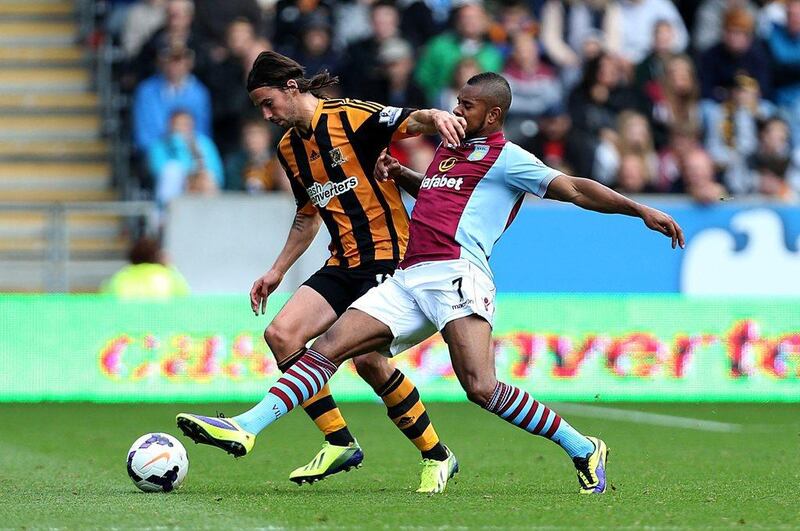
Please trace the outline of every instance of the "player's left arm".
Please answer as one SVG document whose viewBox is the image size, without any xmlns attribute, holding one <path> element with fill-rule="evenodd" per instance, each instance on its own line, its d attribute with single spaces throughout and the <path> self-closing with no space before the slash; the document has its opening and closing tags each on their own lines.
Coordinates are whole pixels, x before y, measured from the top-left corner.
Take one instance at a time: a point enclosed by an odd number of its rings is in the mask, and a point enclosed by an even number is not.
<svg viewBox="0 0 800 531">
<path fill-rule="evenodd" d="M 682 229 L 672 217 L 665 213 L 632 200 L 593 180 L 560 174 L 551 180 L 543 198 L 572 203 L 582 208 L 603 213 L 616 213 L 641 218 L 647 227 L 671 238 L 673 249 L 677 246 L 684 248 L 685 244 L 684 235 Z"/>
<path fill-rule="evenodd" d="M 381 182 L 389 180 L 393 180 L 399 186 L 416 199 L 418 195 L 419 191 L 424 175 L 401 165 L 398 160 L 390 155 L 387 149 L 383 149 L 377 160 L 374 171 L 374 175 L 377 180 Z"/>
</svg>

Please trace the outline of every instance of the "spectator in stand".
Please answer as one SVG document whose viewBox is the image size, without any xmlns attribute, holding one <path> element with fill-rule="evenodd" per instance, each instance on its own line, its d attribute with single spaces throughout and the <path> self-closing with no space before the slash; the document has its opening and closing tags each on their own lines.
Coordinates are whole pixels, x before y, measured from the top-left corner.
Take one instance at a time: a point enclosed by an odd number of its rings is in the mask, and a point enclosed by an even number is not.
<svg viewBox="0 0 800 531">
<path fill-rule="evenodd" d="M 134 145 L 140 153 L 147 151 L 152 144 L 167 133 L 169 120 L 173 112 L 178 109 L 188 109 L 192 116 L 197 130 L 204 135 L 211 135 L 211 104 L 208 89 L 191 73 L 195 54 L 188 48 L 178 46 L 162 50 L 159 57 L 160 73 L 142 82 L 135 91 L 132 114 Z"/>
<path fill-rule="evenodd" d="M 123 52 L 127 61 L 135 59 L 144 45 L 164 24 L 166 20 L 166 0 L 140 0 L 132 5 L 126 12 L 125 19 L 120 38 Z"/>
<path fill-rule="evenodd" d="M 726 13 L 733 9 L 744 9 L 754 21 L 758 15 L 758 8 L 752 0 L 702 0 L 698 8 L 696 15 L 692 38 L 695 51 L 701 54 L 720 42 L 722 38 L 723 20 Z"/>
<path fill-rule="evenodd" d="M 644 60 L 651 50 L 653 43 L 654 28 L 662 20 L 672 25 L 675 33 L 673 53 L 682 53 L 688 45 L 688 34 L 684 23 L 675 5 L 668 0 L 620 0 L 622 25 L 621 33 L 623 37 L 620 52 L 630 69 Z"/>
<path fill-rule="evenodd" d="M 177 110 L 171 115 L 169 132 L 160 140 L 151 146 L 147 153 L 148 166 L 155 184 L 155 198 L 160 206 L 165 206 L 173 199 L 187 192 L 204 195 L 214 195 L 223 185 L 223 172 L 221 159 L 218 151 L 212 140 L 204 134 L 195 131 L 192 115 L 186 110 Z"/>
<path fill-rule="evenodd" d="M 726 198 L 727 194 L 724 186 L 717 182 L 715 164 L 707 152 L 698 148 L 687 153 L 683 159 L 681 171 L 682 191 L 688 194 L 696 201 L 702 204 L 708 205 L 716 203 L 722 198 Z"/>
<path fill-rule="evenodd" d="M 541 62 L 538 43 L 530 33 L 520 32 L 512 37 L 512 50 L 503 72 L 511 88 L 512 94 L 512 102 L 505 123 L 504 132 L 509 140 L 519 143 L 525 135 L 523 129 L 523 124 L 530 123 L 535 131 L 535 121 L 545 110 L 558 104 L 562 98 L 562 86 L 553 68 Z"/>
<path fill-rule="evenodd" d="M 786 5 L 786 24 L 774 26 L 767 42 L 770 50 L 774 68 L 775 102 L 781 109 L 788 121 L 791 129 L 791 135 L 796 147 L 800 145 L 800 0 L 787 0 Z"/>
<path fill-rule="evenodd" d="M 195 6 L 194 29 L 200 37 L 213 47 L 223 48 L 225 45 L 229 26 L 234 20 L 247 19 L 255 29 L 256 34 L 264 35 L 263 22 L 263 13 L 256 0 L 193 0 Z"/>
<path fill-rule="evenodd" d="M 225 165 L 225 190 L 246 191 L 252 193 L 258 193 L 276 191 L 290 191 L 290 184 L 277 159 L 277 155 L 273 148 L 273 141 L 271 131 L 263 119 L 253 119 L 244 123 L 241 132 L 241 146 L 239 150 L 226 158 Z"/>
<path fill-rule="evenodd" d="M 645 98 L 639 93 L 624 85 L 619 60 L 610 54 L 603 53 L 585 64 L 583 78 L 580 84 L 574 88 L 569 97 L 568 106 L 574 127 L 596 139 L 613 134 L 616 124 L 618 114 L 626 109 L 637 110 L 647 116 L 651 116 L 651 110 Z"/>
<path fill-rule="evenodd" d="M 457 106 L 457 96 L 458 92 L 471 77 L 481 72 L 481 67 L 476 58 L 472 57 L 467 57 L 460 59 L 452 73 L 452 79 L 449 80 L 449 85 L 439 93 L 437 98 L 433 107 L 451 111 Z"/>
<path fill-rule="evenodd" d="M 702 98 L 721 102 L 729 99 L 729 93 L 736 76 L 744 74 L 756 80 L 763 96 L 769 97 L 771 93 L 771 76 L 769 56 L 754 36 L 754 18 L 744 9 L 736 8 L 725 13 L 722 42 L 714 46 L 702 55 L 699 65 Z"/>
<path fill-rule="evenodd" d="M 659 193 L 680 193 L 684 192 L 681 174 L 685 157 L 694 151 L 702 148 L 699 130 L 689 123 L 676 122 L 669 131 L 669 139 L 667 144 L 659 153 L 658 172 L 654 187 L 655 191 Z"/>
<path fill-rule="evenodd" d="M 619 53 L 622 41 L 621 11 L 618 3 L 614 0 L 548 0 L 544 5 L 542 12 L 542 31 L 541 38 L 547 57 L 561 72 L 563 81 L 568 88 L 573 87 L 580 79 L 580 74 L 586 58 L 584 52 L 587 39 L 599 39 L 604 50 L 613 54 Z"/>
<path fill-rule="evenodd" d="M 301 25 L 299 46 L 286 48 L 281 52 L 305 66 L 308 72 L 315 73 L 325 70 L 335 73 L 339 71 L 339 67 L 341 60 L 337 53 L 332 49 L 332 30 L 329 18 L 318 12 L 314 12 L 303 18 Z M 338 85 L 334 90 L 339 90 Z"/>
<path fill-rule="evenodd" d="M 116 273 L 101 286 L 101 293 L 114 296 L 122 300 L 160 300 L 189 295 L 190 290 L 188 284 L 182 275 L 173 267 L 168 265 L 164 253 L 158 240 L 148 237 L 140 237 L 132 246 L 129 252 L 129 264 Z"/>
<path fill-rule="evenodd" d="M 311 15 L 323 19 L 330 25 L 333 18 L 335 1 L 331 0 L 279 0 L 275 6 L 275 15 L 273 29 L 272 41 L 276 49 L 290 50 L 302 47 L 302 35 L 304 26 Z M 308 69 L 309 73 L 314 71 Z"/>
<path fill-rule="evenodd" d="M 758 82 L 752 78 L 741 74 L 736 76 L 734 88 L 729 91 L 729 98 L 720 104 L 708 103 L 704 106 L 704 123 L 706 127 L 705 145 L 717 166 L 723 170 L 725 187 L 734 195 L 746 194 L 750 188 L 750 172 L 748 161 L 758 148 L 758 122 L 765 120 L 774 114 L 775 110 L 771 104 L 761 98 Z"/>
<path fill-rule="evenodd" d="M 597 152 L 592 176 L 595 180 L 612 187 L 621 170 L 621 165 L 624 158 L 629 155 L 633 155 L 646 166 L 637 175 L 646 175 L 648 179 L 645 184 L 649 187 L 654 183 L 658 167 L 658 157 L 654 147 L 653 138 L 647 118 L 643 115 L 634 111 L 626 110 L 619 114 L 615 130 L 603 133 Z M 632 167 L 626 170 L 632 170 L 636 169 Z"/>
<path fill-rule="evenodd" d="M 652 185 L 654 178 L 653 170 L 647 160 L 642 155 L 635 153 L 628 153 L 622 156 L 617 174 L 614 180 L 614 189 L 621 193 L 628 194 L 637 194 L 652 193 L 655 191 Z"/>
<path fill-rule="evenodd" d="M 548 166 L 556 169 L 567 175 L 592 175 L 597 142 L 584 133 L 572 127 L 570 116 L 563 104 L 556 104 L 545 110 L 538 120 L 538 130 L 534 137 L 523 141 L 520 145 L 525 149 L 535 154 Z"/>
<path fill-rule="evenodd" d="M 380 77 L 374 80 L 366 88 L 365 99 L 396 107 L 426 108 L 426 97 L 424 91 L 413 81 L 413 51 L 409 43 L 399 38 L 392 38 L 382 43 L 378 51 L 378 58 Z"/>
<path fill-rule="evenodd" d="M 643 92 L 652 100 L 656 99 L 655 94 L 658 90 L 660 82 L 663 78 L 666 64 L 669 60 L 677 55 L 674 51 L 675 32 L 673 27 L 669 22 L 659 21 L 654 28 L 653 45 L 652 50 L 644 60 L 635 67 L 635 87 Z"/>
<path fill-rule="evenodd" d="M 415 50 L 420 49 L 431 39 L 445 30 L 450 4 L 449 0 L 438 2 L 434 1 L 429 3 L 425 0 L 404 0 L 397 3 L 400 13 L 400 33 L 402 37 L 410 42 Z M 432 6 L 437 8 L 435 13 Z"/>
<path fill-rule="evenodd" d="M 700 130 L 702 123 L 700 107 L 700 89 L 694 65 L 691 59 L 685 55 L 679 55 L 671 58 L 667 61 L 661 78 L 657 80 L 657 84 L 648 85 L 647 93 L 653 105 L 654 138 L 657 146 L 662 146 L 667 139 L 667 132 L 678 124 L 685 124 L 695 130 Z"/>
<path fill-rule="evenodd" d="M 189 48 L 194 54 L 194 68 L 202 72 L 207 68 L 208 49 L 205 40 L 192 30 L 192 24 L 194 17 L 194 3 L 190 0 L 168 0 L 166 7 L 166 24 L 156 32 L 152 36 L 142 47 L 140 52 L 131 66 L 136 80 L 144 79 L 154 74 L 157 68 L 159 56 L 163 49 L 178 47 Z"/>
<path fill-rule="evenodd" d="M 354 98 L 368 99 L 367 88 L 384 79 L 381 62 L 378 56 L 382 44 L 390 40 L 399 38 L 400 15 L 394 3 L 386 0 L 381 0 L 371 5 L 370 18 L 371 32 L 370 36 L 350 44 L 345 51 L 341 70 L 342 92 Z"/>
<path fill-rule="evenodd" d="M 512 0 L 510 3 L 501 5 L 499 11 L 495 17 L 495 21 L 490 23 L 488 33 L 490 39 L 506 59 L 511 53 L 515 36 L 521 33 L 526 34 L 533 38 L 537 37 L 538 31 L 538 26 L 534 17 L 529 9 L 523 2 Z"/>
<path fill-rule="evenodd" d="M 209 90 L 212 102 L 212 123 L 213 137 L 218 147 L 224 156 L 238 149 L 240 137 L 241 119 L 254 109 L 246 91 L 242 90 L 246 74 L 252 63 L 245 62 L 253 55 L 270 48 L 270 44 L 263 38 L 259 38 L 253 25 L 247 18 L 242 17 L 234 20 L 229 24 L 226 39 L 226 46 L 223 50 L 224 57 L 212 58 L 212 67 L 207 70 L 202 80 Z"/>
<path fill-rule="evenodd" d="M 770 118 L 761 123 L 759 129 L 759 145 L 757 151 L 750 159 L 751 179 L 744 189 L 744 193 L 758 193 L 772 199 L 790 202 L 796 202 L 800 196 L 800 150 L 791 147 L 789 128 L 786 122 L 779 118 Z"/>
<path fill-rule="evenodd" d="M 454 30 L 433 38 L 428 43 L 418 62 L 416 74 L 416 80 L 425 91 L 430 102 L 437 101 L 442 90 L 448 87 L 456 67 L 463 58 L 474 58 L 479 66 L 479 71 L 500 72 L 503 65 L 502 53 L 487 40 L 488 18 L 481 4 L 473 1 L 465 3 L 453 11 Z"/>
</svg>

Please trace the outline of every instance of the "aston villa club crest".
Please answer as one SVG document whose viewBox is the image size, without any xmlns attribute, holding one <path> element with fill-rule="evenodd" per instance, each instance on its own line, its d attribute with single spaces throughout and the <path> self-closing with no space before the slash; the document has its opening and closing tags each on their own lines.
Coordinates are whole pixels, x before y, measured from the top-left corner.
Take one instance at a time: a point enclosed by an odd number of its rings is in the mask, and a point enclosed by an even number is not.
<svg viewBox="0 0 800 531">
<path fill-rule="evenodd" d="M 344 156 L 339 148 L 335 148 L 331 150 L 330 149 L 329 153 L 331 160 L 331 167 L 335 168 L 345 163 L 348 159 L 344 157 Z"/>
<path fill-rule="evenodd" d="M 483 159 L 487 155 L 489 151 L 489 146 L 484 144 L 479 145 L 475 145 L 473 150 L 467 158 L 467 160 L 472 161 L 479 161 Z"/>
</svg>

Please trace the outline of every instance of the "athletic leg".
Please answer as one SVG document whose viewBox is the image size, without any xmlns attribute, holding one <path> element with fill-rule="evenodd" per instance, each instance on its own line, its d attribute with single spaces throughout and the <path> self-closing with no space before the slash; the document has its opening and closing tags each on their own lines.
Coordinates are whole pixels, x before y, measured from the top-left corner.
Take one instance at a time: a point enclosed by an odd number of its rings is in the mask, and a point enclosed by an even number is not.
<svg viewBox="0 0 800 531">
<path fill-rule="evenodd" d="M 375 392 L 380 396 L 387 408 L 387 414 L 397 427 L 419 450 L 423 459 L 446 460 L 448 455 L 431 421 L 417 389 L 411 380 L 398 369 L 394 369 L 388 362 L 386 357 L 374 352 L 355 357 L 353 362 L 359 375 L 372 386 Z"/>
<path fill-rule="evenodd" d="M 526 392 L 516 387 L 497 381 L 494 362 L 494 354 L 491 348 L 491 327 L 486 320 L 474 314 L 448 322 L 441 332 L 449 348 L 455 373 L 471 401 L 530 433 L 544 437 L 560 445 L 572 459 L 577 469 L 582 492 L 603 492 L 605 488 L 605 444 L 598 439 L 591 440 L 580 433 L 553 411 L 536 400 Z"/>
<path fill-rule="evenodd" d="M 337 316 L 330 304 L 319 292 L 303 284 L 294 294 L 276 316 L 265 330 L 264 337 L 277 362 L 281 372 L 286 372 L 297 360 L 304 351 L 306 343 L 326 330 L 335 321 Z M 355 442 L 326 384 L 320 392 L 302 404 L 303 408 L 324 435 L 326 440 L 332 445 L 345 446 Z M 246 415 L 240 415 L 236 418 L 243 429 L 251 431 Z"/>
</svg>

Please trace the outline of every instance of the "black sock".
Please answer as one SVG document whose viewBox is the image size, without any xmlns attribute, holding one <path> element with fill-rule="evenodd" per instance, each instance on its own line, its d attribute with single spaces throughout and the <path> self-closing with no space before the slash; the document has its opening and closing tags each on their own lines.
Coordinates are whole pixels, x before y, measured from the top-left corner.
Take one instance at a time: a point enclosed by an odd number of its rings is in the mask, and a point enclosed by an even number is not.
<svg viewBox="0 0 800 531">
<path fill-rule="evenodd" d="M 447 452 L 443 445 L 439 441 L 434 447 L 429 450 L 421 452 L 423 459 L 432 459 L 438 461 L 443 461 L 447 459 Z"/>
<path fill-rule="evenodd" d="M 352 435 L 349 431 L 346 426 L 325 436 L 326 441 L 333 445 L 338 446 L 346 446 L 356 441 L 355 440 Z"/>
</svg>

